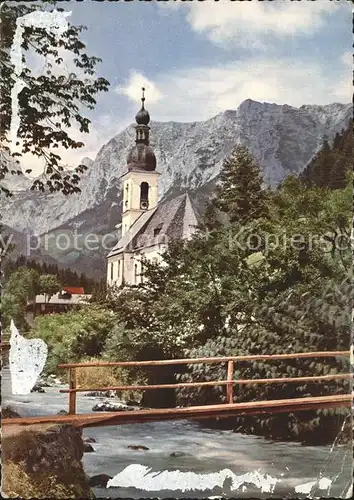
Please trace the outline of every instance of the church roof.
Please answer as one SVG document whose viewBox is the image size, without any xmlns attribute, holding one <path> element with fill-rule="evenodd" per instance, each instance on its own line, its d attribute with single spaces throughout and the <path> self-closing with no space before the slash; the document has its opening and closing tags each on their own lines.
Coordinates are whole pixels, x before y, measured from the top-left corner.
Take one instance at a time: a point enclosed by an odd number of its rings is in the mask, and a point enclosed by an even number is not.
<svg viewBox="0 0 354 500">
<path fill-rule="evenodd" d="M 192 235 L 198 223 L 198 214 L 188 194 L 186 193 L 171 199 L 166 200 L 161 203 L 155 208 L 143 213 L 123 236 L 109 254 L 108 258 L 122 252 L 134 252 L 140 249 L 159 244 L 168 244 L 171 240 L 187 239 Z"/>
</svg>

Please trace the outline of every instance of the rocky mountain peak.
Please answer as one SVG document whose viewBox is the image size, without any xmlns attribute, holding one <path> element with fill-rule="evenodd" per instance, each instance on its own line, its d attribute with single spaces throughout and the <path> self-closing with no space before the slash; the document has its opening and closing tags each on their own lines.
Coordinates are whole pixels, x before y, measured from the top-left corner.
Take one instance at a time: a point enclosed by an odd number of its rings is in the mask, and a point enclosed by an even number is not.
<svg viewBox="0 0 354 500">
<path fill-rule="evenodd" d="M 159 185 L 160 199 L 168 192 L 200 189 L 218 177 L 224 160 L 231 152 L 236 143 L 242 143 L 248 147 L 262 168 L 266 185 L 275 186 L 291 173 L 299 174 L 321 146 L 324 136 L 331 139 L 347 125 L 352 115 L 352 105 L 334 103 L 324 106 L 305 105 L 298 108 L 292 106 L 258 102 L 248 98 L 235 110 L 229 109 L 205 121 L 185 123 L 173 122 L 151 122 L 151 143 L 157 159 L 157 169 L 161 174 Z M 119 203 L 120 178 L 126 169 L 126 157 L 134 144 L 135 132 L 132 124 L 109 140 L 99 151 L 94 161 L 87 157 L 81 161 L 89 167 L 81 179 L 80 186 L 82 193 L 64 198 L 60 193 L 48 194 L 33 193 L 24 183 L 11 199 L 1 199 L 0 206 L 4 224 L 21 231 L 29 231 L 40 235 L 79 217 L 82 221 L 88 212 L 91 218 L 104 206 Z M 16 187 L 16 177 L 11 179 L 12 188 Z"/>
</svg>

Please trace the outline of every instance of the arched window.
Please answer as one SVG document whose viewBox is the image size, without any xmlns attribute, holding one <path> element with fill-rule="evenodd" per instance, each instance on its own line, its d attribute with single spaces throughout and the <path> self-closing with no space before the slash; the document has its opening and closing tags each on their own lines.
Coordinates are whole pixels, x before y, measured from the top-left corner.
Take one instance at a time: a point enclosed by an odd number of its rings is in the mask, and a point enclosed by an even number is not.
<svg viewBox="0 0 354 500">
<path fill-rule="evenodd" d="M 142 182 L 140 186 L 140 208 L 143 209 L 148 209 L 149 193 L 149 184 L 146 182 Z"/>
<path fill-rule="evenodd" d="M 114 267 L 113 261 L 110 265 L 110 277 L 111 281 L 113 281 L 113 277 Z"/>
<path fill-rule="evenodd" d="M 126 183 L 125 190 L 125 207 L 129 206 L 128 205 L 129 188 L 129 187 L 128 183 Z"/>
</svg>

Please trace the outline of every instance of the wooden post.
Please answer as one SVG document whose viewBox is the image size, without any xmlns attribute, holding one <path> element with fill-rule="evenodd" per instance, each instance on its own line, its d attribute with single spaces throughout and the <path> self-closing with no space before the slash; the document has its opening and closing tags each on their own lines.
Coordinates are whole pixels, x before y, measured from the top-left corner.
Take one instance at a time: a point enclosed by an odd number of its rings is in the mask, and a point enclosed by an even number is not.
<svg viewBox="0 0 354 500">
<path fill-rule="evenodd" d="M 227 386 L 226 385 L 227 389 L 226 399 L 228 404 L 234 403 L 233 402 L 233 387 L 234 367 L 234 363 L 233 359 L 228 361 L 227 378 L 228 383 Z"/>
<path fill-rule="evenodd" d="M 69 414 L 73 414 L 72 415 L 76 414 L 76 392 L 70 392 L 69 395 Z M 76 368 L 70 368 L 69 371 L 69 389 L 76 389 Z"/>
</svg>

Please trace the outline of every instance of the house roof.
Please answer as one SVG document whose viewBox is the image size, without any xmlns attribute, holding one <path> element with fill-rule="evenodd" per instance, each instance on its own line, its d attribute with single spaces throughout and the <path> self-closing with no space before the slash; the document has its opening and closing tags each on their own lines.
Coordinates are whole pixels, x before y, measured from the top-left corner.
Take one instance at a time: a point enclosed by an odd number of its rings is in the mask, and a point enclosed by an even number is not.
<svg viewBox="0 0 354 500">
<path fill-rule="evenodd" d="M 85 294 L 84 289 L 83 287 L 74 287 L 68 286 L 70 287 L 64 287 L 63 290 L 73 295 L 80 294 L 78 295 L 83 295 Z"/>
<path fill-rule="evenodd" d="M 197 212 L 187 192 L 186 193 L 162 202 L 155 208 L 143 213 L 135 222 L 119 241 L 109 254 L 108 257 L 115 255 L 122 252 L 133 252 L 146 247 L 161 244 L 168 244 L 171 240 L 189 239 L 198 223 L 198 217 Z"/>
<path fill-rule="evenodd" d="M 42 304 L 46 303 L 54 305 L 54 304 L 69 305 L 73 305 L 82 304 L 86 302 L 91 298 L 91 294 L 85 294 L 81 295 L 77 294 L 76 295 L 72 295 L 70 299 L 68 298 L 62 298 L 60 293 L 52 295 L 49 299 L 44 295 L 36 295 L 36 304 Z"/>
</svg>

